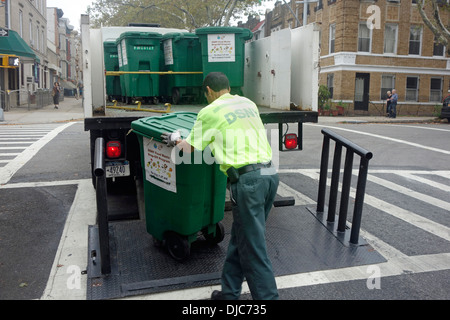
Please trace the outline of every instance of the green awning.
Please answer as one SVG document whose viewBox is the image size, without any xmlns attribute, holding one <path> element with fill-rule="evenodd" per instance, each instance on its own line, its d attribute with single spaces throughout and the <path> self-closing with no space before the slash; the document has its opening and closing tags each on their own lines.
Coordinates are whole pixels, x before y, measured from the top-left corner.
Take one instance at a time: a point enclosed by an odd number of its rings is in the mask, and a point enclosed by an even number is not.
<svg viewBox="0 0 450 320">
<path fill-rule="evenodd" d="M 4 54 L 15 55 L 25 58 L 29 58 L 38 62 L 40 62 L 40 60 L 33 51 L 28 45 L 19 35 L 16 31 L 12 30 L 8 30 L 8 36 L 0 36 L 0 54 Z"/>
</svg>

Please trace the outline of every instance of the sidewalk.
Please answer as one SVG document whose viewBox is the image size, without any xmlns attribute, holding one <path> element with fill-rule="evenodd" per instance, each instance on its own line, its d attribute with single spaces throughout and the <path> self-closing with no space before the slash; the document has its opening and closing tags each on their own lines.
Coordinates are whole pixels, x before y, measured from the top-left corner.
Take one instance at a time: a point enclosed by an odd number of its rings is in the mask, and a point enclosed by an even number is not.
<svg viewBox="0 0 450 320">
<path fill-rule="evenodd" d="M 77 100 L 72 97 L 65 97 L 64 101 L 60 102 L 59 109 L 54 109 L 54 105 L 50 105 L 40 109 L 28 109 L 27 107 L 15 108 L 9 111 L 3 113 L 4 121 L 0 121 L 0 125 L 25 124 L 30 124 L 51 123 L 73 121 L 84 121 L 84 111 L 82 105 L 82 99 Z M 433 117 L 405 116 L 399 116 L 395 119 L 379 116 L 319 116 L 318 124 L 343 123 L 412 123 L 435 122 L 437 118 Z M 177 111 L 174 107 L 172 111 Z"/>
<path fill-rule="evenodd" d="M 78 100 L 72 97 L 65 97 L 64 100 L 59 103 L 59 109 L 55 109 L 53 104 L 40 109 L 31 108 L 28 111 L 28 107 L 13 108 L 10 110 L 3 113 L 4 122 L 0 120 L 0 125 L 27 124 L 33 124 L 52 123 L 72 121 L 79 121 L 84 120 L 84 111 L 82 105 L 82 99 Z"/>
</svg>

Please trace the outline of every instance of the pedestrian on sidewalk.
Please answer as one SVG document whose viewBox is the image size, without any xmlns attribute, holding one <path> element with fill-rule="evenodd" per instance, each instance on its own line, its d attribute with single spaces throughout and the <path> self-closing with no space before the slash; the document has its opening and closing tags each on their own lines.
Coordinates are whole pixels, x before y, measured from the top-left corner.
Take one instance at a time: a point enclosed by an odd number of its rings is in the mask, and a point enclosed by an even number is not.
<svg viewBox="0 0 450 320">
<path fill-rule="evenodd" d="M 59 109 L 59 104 L 60 92 L 61 90 L 58 82 L 55 82 L 53 87 L 52 94 L 53 98 L 54 106 L 55 109 Z"/>
<path fill-rule="evenodd" d="M 389 117 L 392 118 L 396 118 L 396 109 L 398 98 L 398 94 L 396 93 L 396 89 L 392 89 L 392 96 L 388 99 L 390 104 L 390 110 Z"/>
<path fill-rule="evenodd" d="M 386 109 L 386 117 L 389 117 L 390 115 L 390 101 L 391 95 L 392 97 L 391 91 L 387 91 Z"/>
</svg>

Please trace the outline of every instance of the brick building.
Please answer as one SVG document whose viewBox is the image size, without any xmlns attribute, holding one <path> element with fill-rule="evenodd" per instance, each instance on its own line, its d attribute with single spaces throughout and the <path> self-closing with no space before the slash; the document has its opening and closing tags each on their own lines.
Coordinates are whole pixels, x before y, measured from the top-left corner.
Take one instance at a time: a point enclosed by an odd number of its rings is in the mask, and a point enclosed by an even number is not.
<svg viewBox="0 0 450 320">
<path fill-rule="evenodd" d="M 349 114 L 366 114 L 381 115 L 385 113 L 386 91 L 396 89 L 399 96 L 397 111 L 401 115 L 416 115 L 432 114 L 436 105 L 440 104 L 450 88 L 450 61 L 447 49 L 435 42 L 433 33 L 425 25 L 419 13 L 414 0 L 319 0 L 309 4 L 307 19 L 307 23 L 318 22 L 321 26 L 320 84 L 327 85 L 332 93 L 332 101 L 346 103 Z M 283 28 L 294 28 L 303 24 L 303 5 L 293 0 L 289 2 L 290 8 L 283 1 L 277 1 L 273 10 L 266 14 L 266 36 Z M 444 24 L 449 25 L 449 12 L 440 15 Z"/>
</svg>

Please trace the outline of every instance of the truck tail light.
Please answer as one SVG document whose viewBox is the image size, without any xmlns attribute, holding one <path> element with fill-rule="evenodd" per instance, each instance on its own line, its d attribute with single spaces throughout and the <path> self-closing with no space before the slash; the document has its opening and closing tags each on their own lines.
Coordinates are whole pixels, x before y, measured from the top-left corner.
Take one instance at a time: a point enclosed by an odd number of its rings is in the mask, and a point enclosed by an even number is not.
<svg viewBox="0 0 450 320">
<path fill-rule="evenodd" d="M 296 149 L 298 145 L 297 136 L 298 135 L 291 133 L 293 134 L 287 134 L 285 135 L 285 139 L 284 143 L 286 148 L 289 149 Z"/>
<path fill-rule="evenodd" d="M 109 141 L 106 146 L 106 154 L 108 158 L 117 158 L 121 156 L 122 150 L 120 141 Z"/>
</svg>

